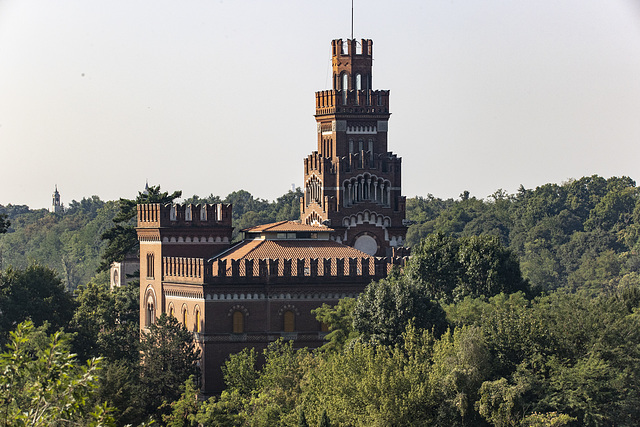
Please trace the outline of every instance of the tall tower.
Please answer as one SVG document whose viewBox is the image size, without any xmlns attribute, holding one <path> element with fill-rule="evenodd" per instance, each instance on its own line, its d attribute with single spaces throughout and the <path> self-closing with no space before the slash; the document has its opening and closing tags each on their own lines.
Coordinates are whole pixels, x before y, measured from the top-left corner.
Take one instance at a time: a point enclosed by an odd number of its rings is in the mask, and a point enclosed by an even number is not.
<svg viewBox="0 0 640 427">
<path fill-rule="evenodd" d="M 381 256 L 391 255 L 392 248 L 403 247 L 407 228 L 404 224 L 405 214 L 405 198 L 401 194 L 401 158 L 388 151 L 387 143 L 389 113 L 389 90 L 372 90 L 372 61 L 373 41 L 363 38 L 359 44 L 354 38 L 347 40 L 332 40 L 333 89 L 316 92 L 317 149 L 304 160 L 304 173 L 305 193 L 301 201 L 301 221 L 307 224 L 320 223 L 328 225 L 335 230 L 331 238 L 372 255 Z"/>
<path fill-rule="evenodd" d="M 60 194 L 57 189 L 57 185 L 56 184 L 54 192 L 52 195 L 52 204 L 50 208 L 50 212 L 55 213 L 61 213 L 64 211 L 64 207 L 61 203 Z"/>
</svg>

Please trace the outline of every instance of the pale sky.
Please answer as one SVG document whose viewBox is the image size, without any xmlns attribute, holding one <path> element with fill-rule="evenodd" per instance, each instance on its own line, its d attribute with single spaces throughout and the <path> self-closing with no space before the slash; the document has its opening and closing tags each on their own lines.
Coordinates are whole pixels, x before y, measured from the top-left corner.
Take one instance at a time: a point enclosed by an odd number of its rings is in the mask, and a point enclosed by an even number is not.
<svg viewBox="0 0 640 427">
<path fill-rule="evenodd" d="M 270 201 L 303 182 L 303 158 L 317 148 L 313 92 L 330 88 L 330 40 L 350 37 L 351 5 L 349 0 L 178 1 L 158 0 L 0 0 L 0 204 L 26 204 L 33 208 L 49 207 L 56 183 L 65 204 L 94 194 L 105 200 L 134 197 L 146 181 L 170 191 L 180 189 L 185 196 L 225 195 L 241 188 Z M 522 183 L 526 188 L 596 174 L 606 177 L 626 175 L 640 181 L 640 0 L 472 0 L 396 1 L 355 0 L 354 37 L 374 40 L 373 88 L 390 90 L 389 149 L 403 158 L 403 193 L 407 196 L 457 197 L 464 189 L 482 199 L 501 188 L 513 194 Z"/>
</svg>

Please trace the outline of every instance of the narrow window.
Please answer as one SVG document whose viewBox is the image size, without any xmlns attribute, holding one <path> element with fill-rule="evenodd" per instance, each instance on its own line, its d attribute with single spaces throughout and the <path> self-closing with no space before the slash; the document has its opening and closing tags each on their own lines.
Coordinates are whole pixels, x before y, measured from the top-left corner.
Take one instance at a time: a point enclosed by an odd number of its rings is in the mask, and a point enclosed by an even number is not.
<svg viewBox="0 0 640 427">
<path fill-rule="evenodd" d="M 233 313 L 233 333 L 235 334 L 244 333 L 244 314 L 240 311 L 238 310 Z"/>
<path fill-rule="evenodd" d="M 354 140 L 349 140 L 349 153 L 353 153 L 354 146 L 353 141 Z"/>
<path fill-rule="evenodd" d="M 183 309 L 182 316 L 182 322 L 184 327 L 187 328 L 188 323 L 188 315 L 186 307 Z"/>
<path fill-rule="evenodd" d="M 346 105 L 347 103 L 348 80 L 348 75 L 345 73 L 343 73 L 342 83 L 342 87 L 343 105 Z"/>
<path fill-rule="evenodd" d="M 149 278 L 153 278 L 154 276 L 154 254 L 152 253 L 148 253 L 147 256 L 147 277 Z"/>
<path fill-rule="evenodd" d="M 147 327 L 154 323 L 155 323 L 155 306 L 154 302 L 153 297 L 150 293 L 147 298 L 146 315 L 146 322 L 145 322 Z"/>
<path fill-rule="evenodd" d="M 295 328 L 295 315 L 293 311 L 288 310 L 284 312 L 284 332 L 294 332 Z"/>
<path fill-rule="evenodd" d="M 356 89 L 358 90 L 362 90 L 362 77 L 360 73 L 356 74 Z"/>
<path fill-rule="evenodd" d="M 200 310 L 196 310 L 195 315 L 195 326 L 194 328 L 195 332 L 200 333 L 201 331 L 201 323 Z"/>
<path fill-rule="evenodd" d="M 173 306 L 170 306 L 169 311 L 169 316 L 171 317 L 175 317 L 175 311 Z"/>
</svg>

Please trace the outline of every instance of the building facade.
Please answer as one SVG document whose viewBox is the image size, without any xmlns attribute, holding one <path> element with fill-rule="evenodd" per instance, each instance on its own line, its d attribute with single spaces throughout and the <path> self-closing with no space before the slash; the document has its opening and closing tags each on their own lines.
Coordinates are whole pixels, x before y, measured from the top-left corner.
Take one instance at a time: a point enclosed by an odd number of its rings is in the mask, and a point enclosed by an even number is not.
<svg viewBox="0 0 640 427">
<path fill-rule="evenodd" d="M 301 201 L 301 221 L 306 224 L 326 224 L 335 230 L 331 238 L 375 256 L 391 256 L 394 249 L 403 247 L 407 229 L 405 221 L 405 198 L 401 193 L 401 158 L 388 151 L 389 90 L 372 90 L 373 41 L 363 38 L 359 44 L 355 39 L 332 41 L 333 89 L 316 92 L 317 149 L 304 160 L 304 182 L 305 194 Z"/>
<path fill-rule="evenodd" d="M 333 40 L 334 89 L 316 93 L 316 119 L 318 123 L 318 149 L 304 161 L 305 194 L 301 201 L 301 220 L 279 222 L 245 229 L 243 242 L 231 246 L 231 206 L 222 204 L 182 205 L 145 204 L 137 207 L 137 231 L 140 244 L 140 324 L 143 332 L 163 313 L 173 316 L 192 332 L 201 350 L 202 392 L 208 396 L 224 389 L 221 367 L 228 356 L 247 347 L 263 348 L 279 338 L 292 340 L 296 348 L 322 346 L 327 330 L 310 311 L 325 304 L 334 305 L 343 297 L 357 297 L 371 281 L 386 277 L 391 265 L 404 263 L 402 247 L 406 235 L 405 200 L 400 191 L 401 159 L 387 151 L 388 91 L 371 91 L 372 41 L 363 39 L 359 49 L 355 40 L 348 40 L 346 53 L 342 40 Z"/>
</svg>

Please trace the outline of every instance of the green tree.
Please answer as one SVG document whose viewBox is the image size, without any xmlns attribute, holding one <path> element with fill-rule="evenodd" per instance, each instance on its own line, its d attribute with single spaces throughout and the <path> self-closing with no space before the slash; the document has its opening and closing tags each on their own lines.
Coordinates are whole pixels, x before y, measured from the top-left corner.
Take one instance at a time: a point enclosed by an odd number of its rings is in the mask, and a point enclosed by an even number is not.
<svg viewBox="0 0 640 427">
<path fill-rule="evenodd" d="M 0 214 L 0 234 L 6 233 L 11 224 L 6 214 Z"/>
<path fill-rule="evenodd" d="M 309 425 L 306 418 L 304 410 L 300 410 L 299 412 L 298 421 L 298 427 L 309 427 Z"/>
<path fill-rule="evenodd" d="M 90 282 L 85 286 L 81 286 L 76 293 L 77 308 L 70 323 L 71 330 L 75 332 L 74 348 L 81 357 L 104 357 L 109 361 L 124 360 L 133 365 L 137 365 L 139 361 L 138 350 L 140 340 L 139 333 L 139 287 L 132 284 L 118 287 L 112 290 L 106 282 Z"/>
<path fill-rule="evenodd" d="M 410 279 L 421 283 L 429 297 L 447 302 L 460 301 L 466 297 L 491 296 L 504 292 L 509 293 L 521 291 L 528 292 L 528 287 L 522 276 L 516 255 L 501 244 L 498 237 L 486 235 L 456 238 L 440 233 L 436 233 L 425 238 L 418 247 L 414 249 L 412 257 L 406 268 L 406 274 Z"/>
<path fill-rule="evenodd" d="M 231 354 L 222 369 L 225 383 L 228 391 L 237 391 L 243 396 L 248 396 L 256 387 L 257 381 L 259 374 L 256 368 L 257 356 L 255 349 L 253 347 L 243 349 L 240 353 Z"/>
<path fill-rule="evenodd" d="M 8 267 L 4 272 L 0 271 L 0 320 L 0 333 L 4 336 L 20 322 L 30 319 L 38 326 L 42 325 L 46 322 L 55 330 L 66 326 L 72 317 L 76 304 L 71 294 L 67 291 L 55 272 L 49 268 L 36 264 L 32 264 L 23 270 Z"/>
<path fill-rule="evenodd" d="M 331 426 L 329 418 L 325 409 L 323 411 L 319 419 L 319 427 L 329 427 Z"/>
<path fill-rule="evenodd" d="M 167 316 L 164 312 L 148 329 L 142 336 L 140 347 L 140 353 L 142 361 L 141 372 L 141 384 L 144 395 L 142 401 L 146 403 L 146 413 L 151 414 L 156 413 L 162 415 L 168 412 L 170 403 L 180 398 L 181 392 L 181 387 L 190 376 L 199 377 L 199 369 L 197 365 L 199 358 L 199 352 L 194 342 L 193 335 L 172 316 Z M 162 405 L 163 409 L 159 409 Z"/>
<path fill-rule="evenodd" d="M 100 237 L 104 240 L 108 240 L 108 244 L 102 256 L 103 260 L 99 268 L 102 271 L 108 270 L 113 262 L 119 262 L 123 260 L 127 254 L 136 252 L 138 245 L 138 241 L 134 223 L 137 215 L 137 205 L 155 203 L 166 204 L 171 203 L 176 199 L 181 197 L 182 191 L 176 191 L 170 194 L 167 192 L 161 192 L 160 186 L 152 186 L 143 192 L 139 192 L 136 199 L 119 199 L 119 206 L 120 210 L 113 220 L 114 226 L 110 229 L 104 232 Z"/>
<path fill-rule="evenodd" d="M 171 413 L 163 416 L 163 421 L 167 427 L 196 427 L 200 424 L 196 420 L 196 416 L 201 405 L 199 403 L 197 394 L 198 390 L 195 385 L 193 375 L 182 386 L 183 392 L 180 399 L 170 404 L 171 409 Z"/>
<path fill-rule="evenodd" d="M 431 300 L 424 286 L 401 276 L 392 276 L 386 279 L 371 283 L 360 296 L 357 301 L 353 313 L 353 325 L 363 341 L 383 345 L 394 345 L 401 342 L 403 333 L 411 321 L 418 328 L 432 330 L 438 335 L 446 329 L 445 313 L 438 302 Z"/>
<path fill-rule="evenodd" d="M 325 337 L 326 344 L 323 345 L 322 349 L 333 351 L 341 351 L 347 344 L 358 336 L 353 325 L 353 313 L 357 300 L 354 298 L 342 298 L 334 308 L 325 303 L 320 307 L 311 311 L 318 321 L 326 325 L 329 332 Z"/>
<path fill-rule="evenodd" d="M 0 417 L 3 426 L 75 426 L 79 425 L 96 426 L 114 425 L 113 420 L 108 413 L 110 409 L 106 405 L 92 406 L 90 396 L 97 384 L 97 374 L 100 364 L 100 359 L 90 359 L 86 365 L 78 365 L 74 355 L 69 352 L 70 336 L 61 332 L 57 332 L 49 336 L 44 336 L 42 331 L 37 331 L 32 322 L 19 323 L 7 346 L 7 351 L 0 355 L 0 370 L 3 374 L 0 378 Z"/>
</svg>

